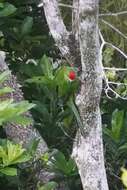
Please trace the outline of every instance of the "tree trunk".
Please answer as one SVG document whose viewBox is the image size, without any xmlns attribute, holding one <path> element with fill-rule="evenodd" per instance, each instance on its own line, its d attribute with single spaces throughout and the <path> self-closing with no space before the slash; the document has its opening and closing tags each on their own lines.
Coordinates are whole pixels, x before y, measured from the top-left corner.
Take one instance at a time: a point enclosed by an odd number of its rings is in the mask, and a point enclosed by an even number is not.
<svg viewBox="0 0 127 190">
<path fill-rule="evenodd" d="M 5 127 L 5 131 L 8 138 L 9 139 L 16 143 L 22 143 L 23 145 L 23 147 L 27 147 L 27 145 L 31 143 L 33 139 L 40 140 L 35 154 L 34 161 L 39 158 L 40 158 L 40 156 L 48 150 L 47 144 L 45 142 L 38 132 L 32 125 L 27 125 L 29 126 L 25 127 L 11 123 L 12 124 L 7 124 Z M 4 86 L 8 86 L 14 89 L 15 90 L 14 92 L 7 95 L 7 97 L 12 98 L 13 98 L 15 102 L 17 102 L 23 100 L 23 94 L 17 81 L 16 77 L 11 74 L 10 74 L 9 78 L 4 84 Z M 34 176 L 33 177 L 33 173 L 29 174 L 29 178 L 31 179 L 31 182 L 33 189 L 35 188 L 37 181 L 41 180 L 42 181 L 44 182 L 49 180 L 50 178 L 50 176 L 46 176 L 46 174 L 43 170 L 43 168 L 38 168 L 38 165 L 35 164 L 33 165 L 27 163 L 25 166 L 31 167 L 34 172 Z M 0 52 L 0 72 L 2 72 L 9 69 L 5 61 L 5 53 L 1 51 Z M 28 180 L 26 177 L 25 180 L 22 182 L 25 183 L 25 187 L 22 188 L 25 190 L 30 190 L 30 189 L 29 185 L 30 181 L 26 181 Z M 31 117 L 30 113 L 28 112 L 27 111 L 26 116 Z M 43 176 L 41 175 L 42 171 L 43 171 Z M 31 175 L 31 178 L 30 177 Z"/>
<path fill-rule="evenodd" d="M 34 129 L 32 125 L 30 125 L 25 128 L 19 125 L 12 124 L 8 124 L 5 128 L 8 138 L 12 140 L 17 143 L 22 143 L 25 148 L 29 143 L 30 143 L 32 139 L 40 139 L 40 141 L 37 150 L 36 157 L 38 157 L 39 158 L 42 154 L 43 153 L 48 150 L 46 143 L 44 141 L 40 135 L 37 131 L 38 130 Z M 14 89 L 16 91 L 12 92 L 14 93 L 8 94 L 9 97 L 14 99 L 15 103 L 16 102 L 23 100 L 23 94 L 20 88 L 20 86 L 17 81 L 16 77 L 11 74 L 9 78 L 4 85 L 8 86 Z M 0 51 L 0 72 L 2 72 L 9 69 L 5 61 L 5 53 Z M 30 113 L 26 113 L 27 116 L 30 117 L 31 117 Z"/>
<path fill-rule="evenodd" d="M 102 137 L 102 129 L 100 111 L 99 106 L 102 87 L 102 70 L 100 60 L 99 50 L 100 48 L 99 44 L 98 27 L 98 0 L 80 0 L 79 3 L 80 26 L 79 24 L 80 40 L 81 63 L 82 65 L 82 76 L 81 74 L 82 80 L 81 89 L 76 99 L 76 102 L 78 106 L 80 114 L 84 127 L 85 135 L 82 135 L 79 130 L 76 137 L 76 142 L 73 147 L 73 156 L 77 164 L 81 178 L 82 183 L 84 190 L 108 190 L 108 188 L 104 164 L 103 146 Z"/>
</svg>

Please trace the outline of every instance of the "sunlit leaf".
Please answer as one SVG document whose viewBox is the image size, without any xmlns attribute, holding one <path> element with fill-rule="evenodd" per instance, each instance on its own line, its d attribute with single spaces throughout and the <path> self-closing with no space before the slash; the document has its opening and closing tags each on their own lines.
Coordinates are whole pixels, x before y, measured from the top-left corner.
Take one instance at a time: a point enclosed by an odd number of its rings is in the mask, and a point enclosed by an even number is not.
<svg viewBox="0 0 127 190">
<path fill-rule="evenodd" d="M 6 175 L 11 176 L 16 176 L 17 174 L 17 169 L 15 168 L 10 167 L 6 167 L 2 169 L 0 169 L 0 172 Z"/>
<path fill-rule="evenodd" d="M 4 3 L 4 7 L 3 5 L 2 9 L 0 9 L 0 17 L 5 17 L 10 15 L 16 12 L 17 8 L 13 5 L 9 3 Z"/>
</svg>

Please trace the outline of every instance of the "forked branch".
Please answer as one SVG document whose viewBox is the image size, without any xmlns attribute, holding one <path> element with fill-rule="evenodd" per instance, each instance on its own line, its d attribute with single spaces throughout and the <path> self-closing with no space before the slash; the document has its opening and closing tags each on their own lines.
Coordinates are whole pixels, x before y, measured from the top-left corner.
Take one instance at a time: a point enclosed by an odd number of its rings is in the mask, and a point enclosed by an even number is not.
<svg viewBox="0 0 127 190">
<path fill-rule="evenodd" d="M 111 83 L 113 85 L 114 84 L 118 86 L 118 85 L 122 85 L 126 86 L 126 84 L 122 83 L 120 83 L 109 81 L 105 73 L 105 70 L 120 71 L 127 71 L 127 69 L 125 68 L 117 68 L 103 67 L 103 78 L 105 82 L 105 88 L 104 88 L 106 96 L 110 99 L 113 99 L 109 96 L 109 92 L 112 92 L 115 96 L 115 98 L 119 98 L 125 100 L 127 100 L 127 97 L 124 97 L 119 94 L 113 89 L 110 86 Z M 100 31 L 99 33 L 101 40 L 102 44 L 101 42 L 100 53 L 100 59 L 102 62 L 102 55 L 104 46 L 107 45 L 113 48 L 117 51 L 126 59 L 127 59 L 127 55 L 121 50 L 117 47 L 112 44 L 105 41 L 102 34 L 101 33 Z"/>
</svg>

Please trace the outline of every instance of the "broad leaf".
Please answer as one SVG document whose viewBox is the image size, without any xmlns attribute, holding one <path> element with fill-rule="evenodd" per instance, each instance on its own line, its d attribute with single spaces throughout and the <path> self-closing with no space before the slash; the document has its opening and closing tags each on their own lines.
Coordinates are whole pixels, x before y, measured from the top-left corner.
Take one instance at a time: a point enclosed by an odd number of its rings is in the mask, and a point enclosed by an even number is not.
<svg viewBox="0 0 127 190">
<path fill-rule="evenodd" d="M 120 139 L 121 134 L 121 130 L 123 126 L 124 120 L 124 111 L 120 111 L 116 110 L 113 112 L 112 119 L 112 132 L 114 139 L 118 142 Z"/>
<path fill-rule="evenodd" d="M 11 176 L 16 176 L 17 174 L 17 169 L 15 168 L 10 167 L 7 167 L 0 169 L 0 172 L 6 175 Z"/>
<path fill-rule="evenodd" d="M 40 64 L 43 72 L 45 76 L 47 76 L 49 78 L 53 79 L 54 78 L 53 73 L 53 68 L 51 63 L 46 55 L 44 55 L 40 61 Z"/>
<path fill-rule="evenodd" d="M 75 104 L 74 103 L 72 98 L 71 98 L 68 103 L 69 108 L 71 109 L 76 119 L 78 126 L 80 129 L 82 134 L 84 134 L 84 131 L 85 129 L 81 120 L 81 118 L 78 110 Z"/>
<path fill-rule="evenodd" d="M 33 18 L 28 16 L 28 18 L 27 16 L 23 22 L 22 26 L 21 27 L 21 36 L 23 36 L 29 34 L 31 32 L 33 24 Z"/>
<path fill-rule="evenodd" d="M 9 3 L 4 3 L 4 7 L 3 5 L 2 9 L 0 9 L 0 17 L 5 17 L 10 15 L 16 12 L 17 8 L 13 5 Z"/>
<path fill-rule="evenodd" d="M 5 93 L 10 93 L 14 91 L 12 88 L 8 87 L 3 87 L 5 88 L 0 89 L 0 96 L 7 94 Z"/>
<path fill-rule="evenodd" d="M 55 190 L 56 186 L 57 188 L 57 183 L 55 182 L 48 182 L 48 183 L 44 185 L 41 187 L 40 186 L 38 190 Z"/>
<path fill-rule="evenodd" d="M 7 81 L 7 77 L 10 75 L 10 71 L 7 70 L 7 71 L 2 72 L 0 75 L 0 83 L 3 83 L 6 79 Z"/>
</svg>

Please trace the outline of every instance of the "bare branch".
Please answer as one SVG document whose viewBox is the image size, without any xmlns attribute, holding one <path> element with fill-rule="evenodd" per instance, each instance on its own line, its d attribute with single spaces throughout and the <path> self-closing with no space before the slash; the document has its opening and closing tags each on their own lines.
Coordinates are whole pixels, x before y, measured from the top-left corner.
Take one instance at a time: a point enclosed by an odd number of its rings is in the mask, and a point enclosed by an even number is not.
<svg viewBox="0 0 127 190">
<path fill-rule="evenodd" d="M 74 9 L 77 9 L 77 7 L 74 7 L 74 6 L 63 3 L 58 3 L 58 6 L 63 7 Z M 39 7 L 43 7 L 43 2 L 42 2 L 37 6 Z"/>
<path fill-rule="evenodd" d="M 111 82 L 109 82 L 107 77 L 105 73 L 104 74 L 104 80 L 106 85 L 105 86 L 104 90 L 107 97 L 107 98 L 112 99 L 114 98 L 114 97 L 112 98 L 113 97 L 109 96 L 109 92 L 111 92 L 115 95 L 115 99 L 116 98 L 119 98 L 123 100 L 127 100 L 127 98 L 120 95 L 114 90 L 110 87 Z"/>
<path fill-rule="evenodd" d="M 79 44 L 79 0 L 73 0 L 73 7 L 77 7 L 77 9 L 73 9 L 72 14 L 72 32 L 75 37 L 75 38 Z"/>
<path fill-rule="evenodd" d="M 80 58 L 79 60 L 80 54 L 81 53 L 77 54 L 78 51 L 79 53 L 79 48 L 77 47 L 77 43 L 72 32 L 67 31 L 66 27 L 61 16 L 58 2 L 56 1 L 58 0 L 43 0 L 43 6 L 46 18 L 49 28 L 51 34 L 55 42 L 57 47 L 58 47 L 62 55 L 67 61 L 70 65 L 74 64 L 75 65 L 80 64 Z"/>
<path fill-rule="evenodd" d="M 122 12 L 110 13 L 100 13 L 99 15 L 100 17 L 111 16 L 115 16 L 126 15 L 127 13 L 127 11 L 120 11 Z"/>
<path fill-rule="evenodd" d="M 110 43 L 105 41 L 100 31 L 99 30 L 99 34 L 102 42 L 101 45 L 100 49 L 100 53 L 102 56 L 102 52 L 105 45 L 107 45 L 118 51 L 126 60 L 127 58 L 127 54 L 125 53 L 120 49 L 114 45 Z"/>
<path fill-rule="evenodd" d="M 60 3 L 58 3 L 58 6 L 69 8 L 73 9 L 77 9 L 78 8 L 71 5 Z"/>
<path fill-rule="evenodd" d="M 57 0 L 43 0 L 43 6 L 45 14 L 50 31 L 54 39 L 56 44 L 60 50 L 63 56 L 65 56 L 69 54 L 69 50 L 68 43 L 70 33 L 67 30 L 63 22 L 63 19 L 61 17 L 60 11 L 59 9 Z"/>
<path fill-rule="evenodd" d="M 111 97 L 110 97 L 108 93 L 111 92 L 115 95 L 115 98 L 119 98 L 123 100 L 127 100 L 127 97 L 124 97 L 119 94 L 108 85 L 112 83 L 108 81 L 107 77 L 105 78 L 106 86 L 105 88 L 104 88 L 106 96 L 110 99 L 114 99 Z"/>
<path fill-rule="evenodd" d="M 127 59 L 127 54 L 124 53 L 124 52 L 114 45 L 108 42 L 105 43 L 109 46 L 110 46 L 116 50 L 122 55 L 123 55 L 124 58 Z"/>
<path fill-rule="evenodd" d="M 123 83 L 119 82 L 108 81 L 109 84 L 112 84 L 120 86 L 120 85 L 127 86 L 127 83 Z"/>
<path fill-rule="evenodd" d="M 122 86 L 122 83 L 113 83 L 112 81 L 108 81 L 108 79 L 106 75 L 104 70 L 108 70 L 121 71 L 127 71 L 127 69 L 125 68 L 117 68 L 103 67 L 102 65 L 103 69 L 103 78 L 105 82 L 106 85 L 104 89 L 105 91 L 106 96 L 110 99 L 112 99 L 112 97 L 110 97 L 108 93 L 111 92 L 115 95 L 116 98 L 121 98 L 119 99 L 127 100 L 127 98 L 120 95 L 114 90 L 111 88 L 109 84 L 118 84 L 116 85 L 121 84 Z M 99 30 L 99 34 L 102 42 L 101 44 L 100 51 L 100 61 L 102 61 L 102 57 L 103 49 L 105 45 L 108 45 L 115 49 L 120 53 L 126 58 L 127 58 L 127 55 L 123 52 L 117 47 L 112 44 L 105 41 L 100 31 Z"/>
<path fill-rule="evenodd" d="M 101 43 L 102 41 L 100 48 L 100 64 L 102 65 L 102 59 L 103 49 L 106 43 L 100 31 L 99 32 L 100 37 L 101 39 Z M 103 67 L 104 66 L 102 66 L 102 67 Z"/>
<path fill-rule="evenodd" d="M 113 30 L 119 34 L 120 35 L 127 40 L 127 36 L 125 35 L 118 29 L 108 22 L 102 19 L 101 20 L 102 22 L 108 26 Z"/>
<path fill-rule="evenodd" d="M 127 68 L 115 68 L 111 67 L 113 68 L 108 67 L 104 67 L 103 66 L 104 70 L 108 70 L 119 71 L 127 71 Z"/>
</svg>

